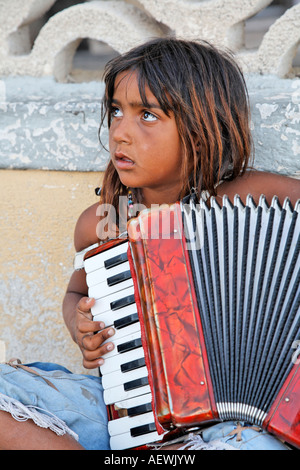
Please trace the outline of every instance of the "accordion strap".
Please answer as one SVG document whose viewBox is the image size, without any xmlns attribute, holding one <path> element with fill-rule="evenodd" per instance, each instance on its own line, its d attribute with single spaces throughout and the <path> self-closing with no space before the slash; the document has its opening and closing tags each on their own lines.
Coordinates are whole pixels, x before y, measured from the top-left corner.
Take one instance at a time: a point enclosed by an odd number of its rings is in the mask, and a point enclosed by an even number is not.
<svg viewBox="0 0 300 470">
<path fill-rule="evenodd" d="M 242 441 L 242 431 L 245 430 L 252 429 L 258 432 L 261 432 L 262 430 L 260 427 L 256 426 L 247 426 L 243 427 L 238 421 L 236 429 L 232 430 L 227 436 L 236 436 L 236 441 Z"/>
<path fill-rule="evenodd" d="M 6 363 L 6 364 L 16 369 L 20 368 L 27 372 L 31 373 L 38 376 L 44 380 L 47 384 L 48 385 L 58 391 L 56 387 L 47 379 L 41 375 L 35 370 L 27 366 L 23 365 L 19 359 L 12 358 L 9 362 Z"/>
<path fill-rule="evenodd" d="M 84 268 L 84 257 L 87 252 L 99 246 L 99 243 L 96 243 L 76 253 L 74 259 L 74 269 L 76 270 L 80 270 Z"/>
</svg>

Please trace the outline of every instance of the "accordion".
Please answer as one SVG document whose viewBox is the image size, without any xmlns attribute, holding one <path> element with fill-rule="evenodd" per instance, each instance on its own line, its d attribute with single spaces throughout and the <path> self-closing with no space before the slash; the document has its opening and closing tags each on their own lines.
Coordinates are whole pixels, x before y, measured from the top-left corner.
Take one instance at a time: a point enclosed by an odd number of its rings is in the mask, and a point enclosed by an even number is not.
<svg viewBox="0 0 300 470">
<path fill-rule="evenodd" d="M 232 204 L 225 195 L 221 206 L 212 198 L 209 205 L 201 200 L 197 203 L 192 199 L 143 211 L 128 223 L 126 238 L 111 240 L 88 252 L 84 261 L 90 296 L 96 299 L 92 312 L 94 319 L 114 327 L 116 332 L 112 338 L 116 348 L 104 356 L 105 362 L 101 369 L 104 397 L 109 415 L 108 425 L 112 450 L 135 448 L 162 441 L 173 430 L 178 429 L 183 432 L 210 423 L 233 420 L 255 424 L 300 449 L 300 313 L 299 309 L 300 293 L 299 283 L 300 269 L 299 249 L 300 245 L 299 201 L 294 208 L 287 199 L 281 208 L 276 196 L 269 207 L 262 195 L 257 206 L 249 195 L 244 206 L 237 194 Z"/>
</svg>

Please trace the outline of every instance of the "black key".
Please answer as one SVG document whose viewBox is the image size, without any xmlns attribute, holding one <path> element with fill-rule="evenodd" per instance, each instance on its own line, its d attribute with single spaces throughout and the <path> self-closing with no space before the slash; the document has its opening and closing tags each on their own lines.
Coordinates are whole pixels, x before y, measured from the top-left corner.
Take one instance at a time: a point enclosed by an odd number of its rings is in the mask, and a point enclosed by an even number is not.
<svg viewBox="0 0 300 470">
<path fill-rule="evenodd" d="M 124 317 L 115 321 L 114 323 L 114 327 L 117 329 L 121 329 L 135 323 L 139 321 L 138 314 L 136 313 L 132 314 L 131 314 Z"/>
<path fill-rule="evenodd" d="M 104 267 L 107 269 L 109 269 L 122 263 L 128 261 L 127 252 L 123 253 L 114 257 L 104 261 Z"/>
<path fill-rule="evenodd" d="M 123 353 L 131 350 L 142 346 L 142 342 L 141 338 L 136 338 L 136 339 L 120 344 L 117 347 L 117 349 L 119 353 Z"/>
<path fill-rule="evenodd" d="M 110 287 L 115 285 L 119 283 L 129 279 L 132 277 L 131 274 L 130 270 L 117 274 L 108 278 L 107 279 L 107 285 Z"/>
<path fill-rule="evenodd" d="M 135 303 L 134 294 L 127 296 L 118 300 L 111 302 L 110 305 L 111 310 L 117 310 L 129 305 Z"/>
<path fill-rule="evenodd" d="M 121 372 L 123 372 L 123 373 L 131 371 L 137 369 L 146 365 L 145 362 L 145 358 L 143 357 L 126 363 L 121 365 Z"/>
<path fill-rule="evenodd" d="M 148 377 L 141 377 L 143 378 L 136 379 L 131 381 L 124 384 L 123 383 L 124 391 L 129 391 L 140 387 L 145 386 L 149 384 Z"/>
<path fill-rule="evenodd" d="M 145 404 L 139 405 L 128 409 L 127 412 L 128 416 L 131 417 L 143 414 L 152 411 L 152 405 L 151 403 L 147 403 Z"/>
<path fill-rule="evenodd" d="M 132 437 L 136 437 L 153 432 L 154 432 L 157 430 L 154 422 L 152 423 L 151 423 L 133 428 L 130 431 Z"/>
</svg>

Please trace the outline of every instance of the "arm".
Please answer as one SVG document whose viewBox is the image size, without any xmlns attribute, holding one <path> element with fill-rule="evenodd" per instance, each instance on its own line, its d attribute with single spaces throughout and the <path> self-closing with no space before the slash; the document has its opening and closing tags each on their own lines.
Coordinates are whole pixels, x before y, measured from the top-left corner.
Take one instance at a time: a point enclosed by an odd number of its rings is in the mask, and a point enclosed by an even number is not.
<svg viewBox="0 0 300 470">
<path fill-rule="evenodd" d="M 260 195 L 262 194 L 266 197 L 268 204 L 270 204 L 273 196 L 277 196 L 281 205 L 282 205 L 286 197 L 290 198 L 293 207 L 300 197 L 300 180 L 281 175 L 257 171 L 248 171 L 242 176 L 236 178 L 235 180 L 222 183 L 217 189 L 217 195 L 220 196 L 227 195 L 231 201 L 235 194 L 239 194 L 244 203 L 248 194 L 253 196 L 255 203 L 258 203 Z"/>
<path fill-rule="evenodd" d="M 77 343 L 83 355 L 83 366 L 88 369 L 99 367 L 104 362 L 101 356 L 113 348 L 113 343 L 108 343 L 104 344 L 102 343 L 115 333 L 112 328 L 105 329 L 105 325 L 101 322 L 96 322 L 92 320 L 91 308 L 95 301 L 87 297 L 88 293 L 85 271 L 83 269 L 78 271 L 74 271 L 70 279 L 63 302 L 63 314 L 64 320 L 74 342 Z M 74 241 L 76 251 L 80 251 L 85 248 L 97 242 L 96 227 L 99 220 L 96 214 L 97 203 L 86 210 L 79 218 L 75 228 Z"/>
</svg>

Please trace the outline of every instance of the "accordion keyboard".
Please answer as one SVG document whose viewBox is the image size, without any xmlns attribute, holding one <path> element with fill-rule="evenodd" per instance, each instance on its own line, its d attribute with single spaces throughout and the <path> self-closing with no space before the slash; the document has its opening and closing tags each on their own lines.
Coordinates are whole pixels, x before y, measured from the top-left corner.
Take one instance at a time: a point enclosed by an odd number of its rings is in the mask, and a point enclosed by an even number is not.
<svg viewBox="0 0 300 470">
<path fill-rule="evenodd" d="M 125 242 L 99 253 L 85 260 L 85 268 L 89 290 L 89 297 L 95 298 L 95 304 L 92 310 L 93 320 L 98 321 L 103 321 L 107 327 L 112 326 L 115 330 L 115 334 L 109 341 L 114 343 L 114 349 L 103 356 L 105 362 L 100 368 L 104 393 L 104 400 L 106 405 L 114 405 L 115 410 L 122 410 L 122 417 L 109 421 L 108 428 L 111 437 L 110 442 L 112 450 L 131 448 L 141 446 L 160 439 L 156 429 L 151 403 L 152 399 L 144 353 L 141 338 L 141 330 L 134 298 L 134 291 L 133 282 L 127 257 L 128 241 Z"/>
</svg>

